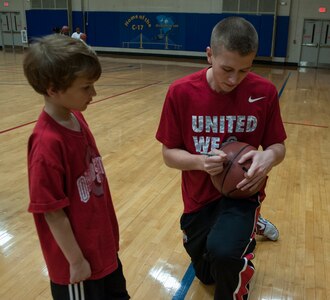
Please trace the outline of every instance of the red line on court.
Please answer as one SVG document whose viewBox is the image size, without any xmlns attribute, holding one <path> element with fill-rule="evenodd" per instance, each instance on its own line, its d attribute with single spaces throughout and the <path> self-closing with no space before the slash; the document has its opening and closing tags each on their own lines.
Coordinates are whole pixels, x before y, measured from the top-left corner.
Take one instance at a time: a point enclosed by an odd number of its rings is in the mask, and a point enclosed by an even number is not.
<svg viewBox="0 0 330 300">
<path fill-rule="evenodd" d="M 292 122 L 288 122 L 284 121 L 283 123 L 293 125 L 309 126 L 310 127 L 326 128 L 328 128 L 328 126 L 324 125 L 313 124 L 307 123 Z"/>
<path fill-rule="evenodd" d="M 159 82 L 156 82 L 146 85 L 136 88 L 117 94 L 107 97 L 106 98 L 91 102 L 90 105 L 93 104 L 101 102 L 115 97 L 123 95 L 139 90 L 155 85 L 159 84 L 162 81 L 157 81 Z M 4 133 L 20 128 L 24 127 L 31 124 L 35 123 L 38 120 L 34 120 L 27 123 L 22 124 L 17 126 L 0 131 L 0 134 Z"/>
<path fill-rule="evenodd" d="M 123 95 L 128 94 L 128 93 L 143 89 L 149 87 L 153 85 L 156 85 L 160 83 L 162 81 L 158 81 L 158 82 L 153 83 L 140 87 L 123 92 L 118 94 L 107 97 L 106 98 L 91 102 L 90 105 L 98 103 L 109 99 L 112 98 Z"/>
<path fill-rule="evenodd" d="M 10 131 L 26 126 L 32 124 L 36 122 L 36 120 L 33 121 L 19 125 L 11 128 L 0 131 L 0 134 Z"/>
</svg>

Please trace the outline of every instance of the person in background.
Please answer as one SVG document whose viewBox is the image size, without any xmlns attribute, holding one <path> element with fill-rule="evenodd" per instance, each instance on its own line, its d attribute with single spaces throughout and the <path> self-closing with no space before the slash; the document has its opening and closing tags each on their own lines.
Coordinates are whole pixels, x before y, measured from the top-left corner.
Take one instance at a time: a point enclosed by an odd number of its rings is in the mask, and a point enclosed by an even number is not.
<svg viewBox="0 0 330 300">
<path fill-rule="evenodd" d="M 81 34 L 80 27 L 76 27 L 76 31 L 72 33 L 71 37 L 76 39 L 80 39 Z"/>
<path fill-rule="evenodd" d="M 226 154 L 219 150 L 222 144 L 232 141 L 240 141 L 250 144 L 256 148 L 262 147 L 263 151 L 251 151 L 242 156 L 239 163 L 252 159 L 251 168 L 245 174 L 245 178 L 236 187 L 243 190 L 252 189 L 265 179 L 272 168 L 284 159 L 286 134 L 281 117 L 276 87 L 268 80 L 250 71 L 258 49 L 258 35 L 252 24 L 240 17 L 230 17 L 221 21 L 213 28 L 210 45 L 206 50 L 209 67 L 177 80 L 169 87 L 164 104 L 156 137 L 162 144 L 162 153 L 165 164 L 169 167 L 182 170 L 182 192 L 184 211 L 180 221 L 184 246 L 191 259 L 197 277 L 205 284 L 215 284 L 214 300 L 240 300 L 248 298 L 250 281 L 254 273 L 254 266 L 252 261 L 256 244 L 255 235 L 259 233 L 273 240 L 278 239 L 278 231 L 272 223 L 260 217 L 260 206 L 266 195 L 263 190 L 246 199 L 232 199 L 222 196 L 212 183 L 211 176 L 216 176 L 223 171 Z"/>
<path fill-rule="evenodd" d="M 68 26 L 64 25 L 65 26 L 62 26 L 60 33 L 60 34 L 68 36 L 70 36 L 70 30 Z"/>
<path fill-rule="evenodd" d="M 84 299 L 89 300 L 123 300 L 130 299 L 126 287 L 126 282 L 118 254 L 119 248 L 119 230 L 108 182 L 102 160 L 93 136 L 82 113 L 88 107 L 96 93 L 94 85 L 101 75 L 101 65 L 95 52 L 82 41 L 56 34 L 38 39 L 30 45 L 23 62 L 24 73 L 28 81 L 35 91 L 44 96 L 44 106 L 28 142 L 28 172 L 30 201 L 28 209 L 33 215 L 41 247 L 49 274 L 52 297 L 56 300 Z"/>
</svg>

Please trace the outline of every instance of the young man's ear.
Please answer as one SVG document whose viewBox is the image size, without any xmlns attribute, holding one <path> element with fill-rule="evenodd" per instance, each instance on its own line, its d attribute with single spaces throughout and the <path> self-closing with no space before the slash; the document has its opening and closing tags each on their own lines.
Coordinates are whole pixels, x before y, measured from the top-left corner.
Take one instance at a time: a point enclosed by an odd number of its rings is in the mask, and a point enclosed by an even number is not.
<svg viewBox="0 0 330 300">
<path fill-rule="evenodd" d="M 206 49 L 207 59 L 208 63 L 211 64 L 212 64 L 212 51 L 211 47 L 208 46 Z"/>
</svg>

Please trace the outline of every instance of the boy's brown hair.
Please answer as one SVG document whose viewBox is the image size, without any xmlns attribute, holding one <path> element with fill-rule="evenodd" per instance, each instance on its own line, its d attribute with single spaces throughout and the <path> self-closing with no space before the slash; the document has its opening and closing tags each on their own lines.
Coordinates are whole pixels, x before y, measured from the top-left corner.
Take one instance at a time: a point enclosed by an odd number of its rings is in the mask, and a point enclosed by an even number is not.
<svg viewBox="0 0 330 300">
<path fill-rule="evenodd" d="M 47 95 L 47 89 L 51 87 L 57 91 L 66 91 L 73 83 L 76 79 L 82 77 L 94 81 L 98 80 L 102 72 L 101 65 L 95 52 L 87 45 L 83 41 L 62 35 L 54 34 L 37 39 L 30 45 L 24 58 L 23 65 L 24 73 L 28 81 L 35 91 L 43 95 Z"/>
</svg>

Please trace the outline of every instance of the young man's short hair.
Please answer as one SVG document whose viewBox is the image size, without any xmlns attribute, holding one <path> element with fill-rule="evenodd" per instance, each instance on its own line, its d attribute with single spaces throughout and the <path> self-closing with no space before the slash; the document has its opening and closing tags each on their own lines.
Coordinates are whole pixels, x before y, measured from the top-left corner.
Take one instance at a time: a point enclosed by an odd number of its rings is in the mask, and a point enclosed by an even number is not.
<svg viewBox="0 0 330 300">
<path fill-rule="evenodd" d="M 252 24 L 243 18 L 239 17 L 229 17 L 216 24 L 212 31 L 210 44 L 212 49 L 213 55 L 217 55 L 221 51 L 222 47 L 229 51 L 234 51 L 238 52 L 241 56 L 245 56 L 252 53 L 257 53 L 258 47 L 258 35 L 256 30 Z"/>
</svg>

